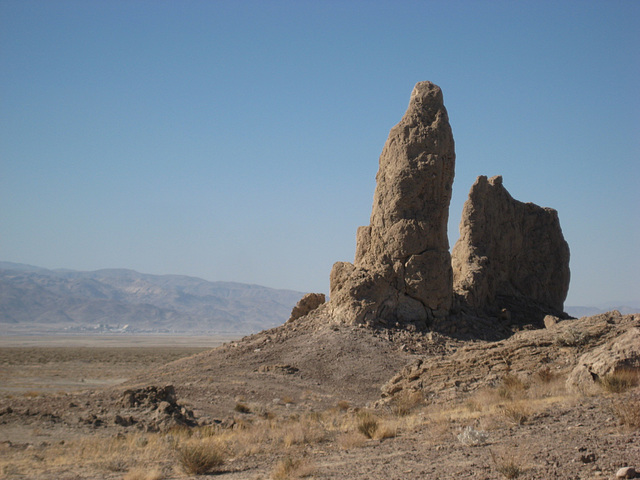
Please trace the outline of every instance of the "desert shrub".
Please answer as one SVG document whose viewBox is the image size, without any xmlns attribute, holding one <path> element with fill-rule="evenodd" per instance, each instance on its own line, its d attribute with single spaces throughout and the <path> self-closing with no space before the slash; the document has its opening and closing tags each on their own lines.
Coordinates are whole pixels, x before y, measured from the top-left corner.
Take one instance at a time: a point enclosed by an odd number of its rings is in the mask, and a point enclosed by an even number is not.
<svg viewBox="0 0 640 480">
<path fill-rule="evenodd" d="M 396 422 L 391 421 L 387 420 L 380 423 L 376 429 L 374 434 L 374 438 L 380 440 L 397 437 L 398 432 L 398 428 Z"/>
<path fill-rule="evenodd" d="M 294 459 L 289 456 L 277 463 L 270 477 L 274 480 L 283 480 L 308 477 L 312 475 L 315 469 L 306 459 Z"/>
<path fill-rule="evenodd" d="M 357 426 L 358 431 L 366 437 L 370 439 L 374 437 L 379 425 L 378 419 L 373 415 L 367 412 L 360 415 L 358 419 Z"/>
<path fill-rule="evenodd" d="M 636 396 L 635 398 L 629 398 L 622 400 L 617 400 L 612 403 L 611 410 L 621 425 L 627 426 L 633 429 L 640 429 L 640 396 Z"/>
<path fill-rule="evenodd" d="M 606 375 L 599 380 L 600 385 L 609 393 L 622 393 L 633 387 L 638 385 L 640 377 L 640 370 L 629 368 L 617 370 L 610 374 Z"/>
<path fill-rule="evenodd" d="M 465 445 L 471 446 L 487 444 L 486 443 L 490 435 L 487 432 L 475 430 L 472 426 L 467 426 L 457 437 L 460 442 Z"/>
<path fill-rule="evenodd" d="M 391 409 L 394 414 L 400 416 L 405 416 L 409 414 L 424 403 L 424 398 L 421 392 L 417 392 L 402 391 L 392 399 Z"/>
<path fill-rule="evenodd" d="M 123 459 L 117 458 L 112 458 L 101 462 L 100 466 L 105 470 L 112 472 L 122 472 L 126 471 L 128 467 L 127 463 Z"/>
<path fill-rule="evenodd" d="M 522 402 L 516 402 L 504 405 L 500 408 L 500 412 L 503 417 L 509 422 L 515 425 L 521 425 L 525 424 L 529 417 L 531 412 L 528 406 Z"/>
<path fill-rule="evenodd" d="M 498 395 L 503 398 L 510 399 L 517 395 L 521 394 L 523 392 L 527 389 L 527 385 L 517 376 L 512 374 L 506 374 L 502 379 L 500 385 L 497 390 Z"/>
<path fill-rule="evenodd" d="M 506 479 L 514 479 L 518 477 L 524 472 L 523 468 L 519 464 L 519 462 L 512 454 L 505 454 L 499 455 L 490 450 L 492 460 L 497 471 Z"/>
<path fill-rule="evenodd" d="M 220 449 L 215 446 L 208 443 L 196 443 L 194 444 L 187 444 L 176 447 L 176 455 L 178 461 L 185 473 L 199 475 L 209 473 L 218 467 L 222 465 L 224 461 L 224 457 Z"/>
<path fill-rule="evenodd" d="M 343 400 L 338 402 L 337 403 L 336 407 L 337 405 L 338 410 L 343 411 L 347 411 L 350 407 L 350 403 L 347 401 Z"/>
<path fill-rule="evenodd" d="M 197 436 L 201 438 L 207 438 L 211 437 L 216 436 L 219 432 L 220 427 L 219 427 L 215 425 L 207 425 L 200 427 L 197 432 Z"/>
<path fill-rule="evenodd" d="M 541 383 L 547 384 L 552 382 L 556 378 L 556 374 L 551 370 L 549 366 L 546 366 L 539 369 L 535 374 L 535 379 Z"/>
<path fill-rule="evenodd" d="M 235 405 L 234 409 L 236 412 L 243 413 L 250 413 L 251 411 L 251 409 L 246 404 L 239 402 Z"/>
<path fill-rule="evenodd" d="M 342 434 L 337 437 L 337 441 L 338 445 L 341 449 L 348 450 L 361 447 L 365 444 L 367 438 L 359 432 L 351 431 Z"/>
</svg>

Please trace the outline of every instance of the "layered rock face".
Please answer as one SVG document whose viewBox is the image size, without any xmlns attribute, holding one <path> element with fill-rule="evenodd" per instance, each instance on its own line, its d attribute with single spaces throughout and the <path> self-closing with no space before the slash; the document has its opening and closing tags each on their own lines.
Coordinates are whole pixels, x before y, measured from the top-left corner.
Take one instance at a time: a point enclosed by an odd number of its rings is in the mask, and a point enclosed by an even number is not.
<svg viewBox="0 0 640 480">
<path fill-rule="evenodd" d="M 335 318 L 346 323 L 416 323 L 422 327 L 434 316 L 445 316 L 452 305 L 452 273 L 447 234 L 448 211 L 451 195 L 455 162 L 454 141 L 441 89 L 430 82 L 419 82 L 411 94 L 409 106 L 403 118 L 391 131 L 381 155 L 370 225 L 358 229 L 355 263 L 337 262 L 331 271 L 329 308 Z"/>
<path fill-rule="evenodd" d="M 502 308 L 526 310 L 535 309 L 541 312 L 562 312 L 569 285 L 569 247 L 563 236 L 556 211 L 550 208 L 543 208 L 531 203 L 523 203 L 513 199 L 503 185 L 501 176 L 492 177 L 480 176 L 473 185 L 464 207 L 460 227 L 460 238 L 452 250 L 454 290 L 461 298 L 463 303 L 480 313 Z"/>
</svg>

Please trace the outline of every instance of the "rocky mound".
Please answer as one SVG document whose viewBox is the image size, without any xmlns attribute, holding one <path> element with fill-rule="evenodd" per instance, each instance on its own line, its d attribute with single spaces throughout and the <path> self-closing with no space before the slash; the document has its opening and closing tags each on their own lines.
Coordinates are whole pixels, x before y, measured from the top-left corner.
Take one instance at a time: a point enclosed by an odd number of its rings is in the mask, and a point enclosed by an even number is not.
<svg viewBox="0 0 640 480">
<path fill-rule="evenodd" d="M 382 396 L 388 400 L 405 392 L 419 392 L 432 401 L 446 402 L 484 387 L 495 386 L 507 374 L 524 378 L 536 375 L 559 376 L 568 376 L 567 385 L 571 390 L 590 392 L 608 374 L 626 367 L 640 371 L 640 352 L 637 340 L 640 334 L 640 315 L 621 315 L 617 310 L 602 315 L 564 321 L 545 329 L 518 332 L 508 339 L 496 342 L 469 342 L 460 346 L 450 345 L 446 352 L 441 355 L 420 356 L 406 366 L 382 387 Z M 447 337 L 435 334 L 434 341 L 446 343 Z M 597 376 L 587 372 L 598 372 Z"/>
</svg>

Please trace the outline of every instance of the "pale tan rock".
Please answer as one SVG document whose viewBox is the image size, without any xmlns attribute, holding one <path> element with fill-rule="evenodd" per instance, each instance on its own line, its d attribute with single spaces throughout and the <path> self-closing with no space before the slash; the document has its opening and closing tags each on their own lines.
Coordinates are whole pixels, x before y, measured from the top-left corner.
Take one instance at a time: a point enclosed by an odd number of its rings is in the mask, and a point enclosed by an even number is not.
<svg viewBox="0 0 640 480">
<path fill-rule="evenodd" d="M 340 262 L 334 265 L 331 276 L 330 310 L 335 319 L 348 323 L 366 323 L 375 321 L 409 323 L 413 322 L 424 323 L 433 315 L 433 311 L 448 311 L 452 304 L 452 278 L 447 229 L 448 211 L 454 174 L 455 159 L 454 142 L 440 88 L 429 82 L 420 82 L 414 87 L 405 116 L 391 131 L 380 157 L 370 225 L 358 228 L 355 260 L 353 265 Z"/>
<path fill-rule="evenodd" d="M 582 355 L 576 365 L 567 378 L 566 385 L 569 390 L 586 394 L 598 392 L 598 382 L 608 375 L 624 369 L 635 369 L 640 370 L 640 328 L 635 327 L 601 346 Z"/>
<path fill-rule="evenodd" d="M 637 477 L 637 473 L 634 467 L 624 467 L 619 469 L 616 473 L 616 478 L 627 479 L 632 479 Z"/>
<path fill-rule="evenodd" d="M 555 327 L 560 320 L 558 317 L 551 315 L 546 315 L 543 320 L 545 327 L 546 328 L 550 329 Z"/>
<path fill-rule="evenodd" d="M 523 203 L 513 199 L 502 184 L 502 177 L 498 176 L 489 179 L 485 176 L 480 176 L 473 185 L 464 207 L 460 227 L 460 238 L 452 250 L 453 279 L 454 289 L 465 304 L 479 311 L 492 307 L 501 308 L 515 304 L 535 307 L 544 312 L 561 314 L 569 285 L 569 247 L 563 236 L 556 210 L 543 208 L 531 203 Z"/>
<path fill-rule="evenodd" d="M 321 305 L 325 303 L 326 299 L 325 295 L 321 293 L 310 293 L 303 296 L 293 308 L 288 322 L 290 322 L 308 314 L 312 311 L 316 309 Z"/>
</svg>

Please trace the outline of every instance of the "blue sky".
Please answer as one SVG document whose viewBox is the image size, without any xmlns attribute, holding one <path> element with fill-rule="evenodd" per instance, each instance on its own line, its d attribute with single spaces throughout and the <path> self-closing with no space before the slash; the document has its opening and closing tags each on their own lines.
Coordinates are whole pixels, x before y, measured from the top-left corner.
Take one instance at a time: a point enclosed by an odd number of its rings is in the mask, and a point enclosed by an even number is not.
<svg viewBox="0 0 640 480">
<path fill-rule="evenodd" d="M 609 302 L 640 301 L 640 1 L 445 1 L 440 2 L 394 1 L 63 1 L 0 0 L 0 260 L 83 270 L 120 267 L 156 274 L 173 273 L 307 291 L 327 291 L 332 262 L 354 260 L 356 227 L 369 223 L 378 158 L 390 129 L 402 118 L 414 83 L 428 79 L 442 87 L 456 142 L 457 162 L 449 230 L 451 246 L 457 239 L 462 205 L 477 175 L 501 175 L 513 198 L 555 208 L 571 250 L 572 282 L 566 305 L 597 305 Z"/>
</svg>

